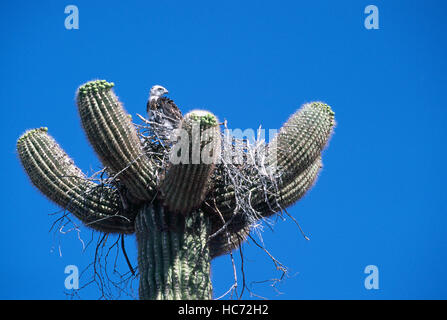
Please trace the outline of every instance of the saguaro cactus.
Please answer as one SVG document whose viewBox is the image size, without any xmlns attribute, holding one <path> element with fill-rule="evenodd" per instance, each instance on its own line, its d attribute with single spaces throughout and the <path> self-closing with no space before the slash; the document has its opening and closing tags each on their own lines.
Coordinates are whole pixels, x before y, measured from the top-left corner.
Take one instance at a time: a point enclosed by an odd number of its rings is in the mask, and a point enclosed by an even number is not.
<svg viewBox="0 0 447 320">
<path fill-rule="evenodd" d="M 160 149 L 160 141 L 144 137 L 137 129 L 112 90 L 113 84 L 100 79 L 83 84 L 77 91 L 77 104 L 82 125 L 89 141 L 102 163 L 109 177 L 108 183 L 97 183 L 87 178 L 44 128 L 28 130 L 16 141 L 20 160 L 31 181 L 45 196 L 92 228 L 105 233 L 136 234 L 138 246 L 138 264 L 140 279 L 139 295 L 141 299 L 211 299 L 210 263 L 213 258 L 237 248 L 247 237 L 253 222 L 276 213 L 298 201 L 314 183 L 322 166 L 321 153 L 330 138 L 335 123 L 334 114 L 329 106 L 320 102 L 308 103 L 290 117 L 273 141 L 265 145 L 267 152 L 262 158 L 262 164 L 248 161 L 255 149 L 239 141 L 228 143 L 222 134 L 217 118 L 209 112 L 193 111 L 185 116 L 178 127 L 185 133 L 180 140 L 167 142 Z M 194 147 L 201 154 L 207 153 L 207 161 L 202 157 L 195 163 L 165 161 L 181 154 L 192 160 Z M 225 146 L 243 153 L 242 162 L 233 164 L 224 159 Z M 193 133 L 195 125 L 201 135 L 197 144 Z"/>
</svg>

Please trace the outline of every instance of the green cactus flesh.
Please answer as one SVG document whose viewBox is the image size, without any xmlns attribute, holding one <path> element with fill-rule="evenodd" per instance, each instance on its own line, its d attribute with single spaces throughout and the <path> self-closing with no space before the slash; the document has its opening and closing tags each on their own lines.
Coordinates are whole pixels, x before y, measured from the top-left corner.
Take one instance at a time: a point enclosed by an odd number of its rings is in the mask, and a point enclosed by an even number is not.
<svg viewBox="0 0 447 320">
<path fill-rule="evenodd" d="M 209 234 L 209 219 L 200 211 L 192 213 L 186 217 L 163 210 L 163 206 L 147 204 L 143 207 L 137 216 L 135 224 L 138 244 L 138 261 L 140 276 L 139 294 L 141 299 L 189 299 L 200 300 L 211 299 L 210 262 L 209 247 L 207 243 L 207 238 Z"/>
<path fill-rule="evenodd" d="M 140 280 L 139 294 L 141 299 L 211 299 L 210 263 L 213 258 L 230 252 L 241 245 L 249 235 L 251 227 L 256 220 L 273 215 L 298 201 L 314 184 L 322 167 L 321 154 L 331 136 L 335 122 L 334 113 L 328 105 L 320 102 L 307 103 L 288 119 L 278 134 L 267 146 L 268 152 L 263 170 L 245 163 L 231 165 L 217 161 L 221 154 L 224 143 L 217 118 L 210 112 L 192 111 L 183 118 L 179 126 L 191 137 L 194 122 L 198 127 L 202 138 L 197 142 L 193 136 L 186 151 L 191 157 L 193 145 L 196 141 L 201 152 L 207 153 L 212 162 L 205 162 L 201 157 L 198 163 L 175 163 L 161 162 L 155 155 L 160 147 L 143 138 L 113 91 L 114 84 L 103 80 L 95 80 L 80 86 L 77 92 L 77 104 L 82 126 L 91 145 L 101 161 L 108 176 L 108 183 L 92 181 L 82 172 L 49 134 L 47 128 L 28 130 L 17 140 L 17 150 L 22 166 L 33 184 L 49 199 L 74 215 L 87 226 L 104 233 L 136 234 L 138 246 L 138 261 Z M 163 152 L 166 158 L 177 154 L 179 142 L 174 143 Z"/>
<path fill-rule="evenodd" d="M 161 193 L 164 199 L 164 205 L 174 212 L 185 214 L 200 207 L 209 188 L 210 179 L 214 169 L 217 153 L 210 155 L 209 163 L 202 162 L 198 163 L 191 163 L 193 159 L 193 152 L 195 143 L 200 149 L 198 153 L 200 156 L 207 152 L 208 147 L 211 145 L 211 153 L 214 149 L 213 146 L 220 145 L 221 137 L 220 130 L 217 124 L 217 119 L 212 114 L 208 113 L 202 115 L 192 112 L 185 116 L 180 126 L 188 135 L 190 141 L 186 146 L 186 150 L 177 149 L 175 145 L 170 152 L 186 151 L 188 154 L 188 163 L 181 163 L 169 165 L 166 175 L 160 187 Z M 197 125 L 197 134 L 194 134 L 194 125 Z M 202 140 L 206 140 L 204 144 Z M 178 143 L 182 144 L 182 140 Z"/>
</svg>

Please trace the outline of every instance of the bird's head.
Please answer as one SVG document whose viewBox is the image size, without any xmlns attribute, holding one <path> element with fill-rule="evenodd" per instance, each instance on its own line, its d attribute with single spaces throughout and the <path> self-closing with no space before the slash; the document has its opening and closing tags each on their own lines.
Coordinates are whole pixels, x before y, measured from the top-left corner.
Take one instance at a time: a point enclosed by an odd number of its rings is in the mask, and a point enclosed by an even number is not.
<svg viewBox="0 0 447 320">
<path fill-rule="evenodd" d="M 157 99 L 163 95 L 168 93 L 168 90 L 165 88 L 159 85 L 156 85 L 152 87 L 150 91 L 150 99 Z"/>
</svg>

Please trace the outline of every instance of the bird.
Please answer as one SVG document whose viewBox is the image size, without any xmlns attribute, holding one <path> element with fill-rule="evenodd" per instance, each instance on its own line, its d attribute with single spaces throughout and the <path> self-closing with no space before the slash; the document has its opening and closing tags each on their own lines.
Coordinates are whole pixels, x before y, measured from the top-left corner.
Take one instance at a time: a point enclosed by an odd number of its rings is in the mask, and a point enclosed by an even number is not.
<svg viewBox="0 0 447 320">
<path fill-rule="evenodd" d="M 150 121 L 157 124 L 163 131 L 167 131 L 175 129 L 179 126 L 179 124 L 183 117 L 181 112 L 174 102 L 174 101 L 164 96 L 166 94 L 170 92 L 162 86 L 158 85 L 155 85 L 151 88 L 149 98 L 147 104 L 147 110 L 149 122 Z"/>
</svg>

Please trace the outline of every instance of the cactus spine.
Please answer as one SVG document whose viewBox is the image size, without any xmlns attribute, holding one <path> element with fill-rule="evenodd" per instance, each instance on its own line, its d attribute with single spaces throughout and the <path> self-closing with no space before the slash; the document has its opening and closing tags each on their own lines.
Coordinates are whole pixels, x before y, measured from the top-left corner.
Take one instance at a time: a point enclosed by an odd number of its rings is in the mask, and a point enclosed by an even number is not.
<svg viewBox="0 0 447 320">
<path fill-rule="evenodd" d="M 169 159 L 188 154 L 190 162 L 164 163 L 160 169 L 160 162 L 146 149 L 160 149 L 147 141 L 143 142 L 130 118 L 112 89 L 114 84 L 101 79 L 83 84 L 77 91 L 77 105 L 83 128 L 91 145 L 97 154 L 110 178 L 107 184 L 94 182 L 87 178 L 49 134 L 46 128 L 28 130 L 17 141 L 18 154 L 23 167 L 33 184 L 47 197 L 61 207 L 72 213 L 86 225 L 96 230 L 107 233 L 136 234 L 138 246 L 138 261 L 140 280 L 139 294 L 141 299 L 211 299 L 210 262 L 214 257 L 225 254 L 238 247 L 247 238 L 254 217 L 258 219 L 269 216 L 298 201 L 314 184 L 322 165 L 321 154 L 332 133 L 335 122 L 333 112 L 329 106 L 320 102 L 308 103 L 290 117 L 277 136 L 268 146 L 269 152 L 265 160 L 267 171 L 273 169 L 281 173 L 269 180 L 275 188 L 266 192 L 265 176 L 253 173 L 248 165 L 234 165 L 232 170 L 241 170 L 237 175 L 244 180 L 244 188 L 240 188 L 228 174 L 228 168 L 217 160 L 221 155 L 222 140 L 217 118 L 209 112 L 193 111 L 186 115 L 181 122 L 180 127 L 188 138 L 186 146 L 182 138 L 165 151 Z M 198 148 L 201 156 L 195 164 L 193 148 Z M 247 213 L 246 208 L 256 214 L 252 217 Z M 198 141 L 193 131 L 199 131 Z"/>
</svg>

